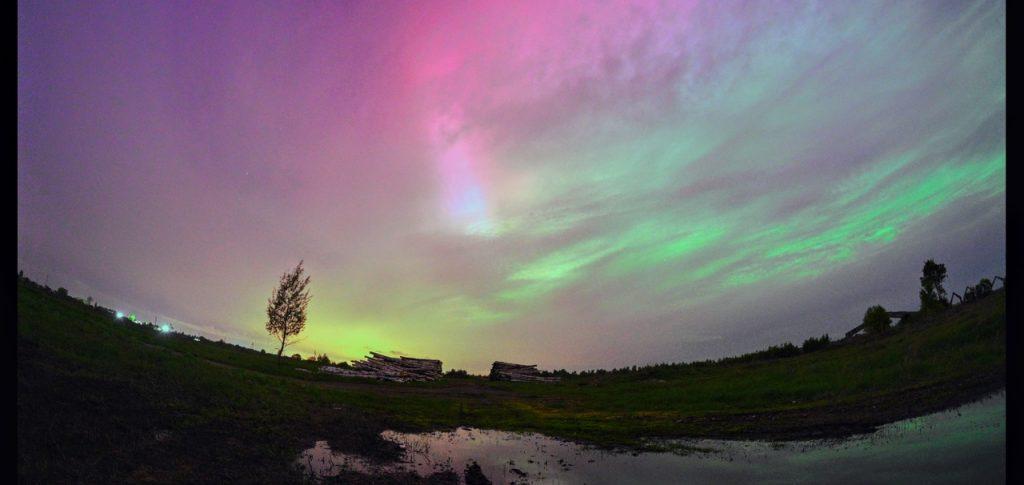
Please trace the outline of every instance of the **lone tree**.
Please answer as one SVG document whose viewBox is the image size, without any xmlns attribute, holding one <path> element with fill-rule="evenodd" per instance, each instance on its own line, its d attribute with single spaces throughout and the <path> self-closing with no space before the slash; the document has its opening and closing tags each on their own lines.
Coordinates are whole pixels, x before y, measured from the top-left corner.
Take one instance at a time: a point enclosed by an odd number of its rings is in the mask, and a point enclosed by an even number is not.
<svg viewBox="0 0 1024 485">
<path fill-rule="evenodd" d="M 929 312 L 947 307 L 946 292 L 942 285 L 947 275 L 944 264 L 937 264 L 931 258 L 924 263 L 922 278 L 920 278 L 921 286 L 920 294 L 921 312 Z"/>
<path fill-rule="evenodd" d="M 880 305 L 876 305 L 869 308 L 864 315 L 863 322 L 864 328 L 870 333 L 875 334 L 883 332 L 890 327 L 891 319 L 884 307 Z"/>
<path fill-rule="evenodd" d="M 266 330 L 282 343 L 276 355 L 280 358 L 286 346 L 295 342 L 295 337 L 304 330 L 306 319 L 306 309 L 311 298 L 307 287 L 310 281 L 310 276 L 304 276 L 303 262 L 301 261 L 292 272 L 283 274 L 278 285 L 268 300 Z"/>
</svg>

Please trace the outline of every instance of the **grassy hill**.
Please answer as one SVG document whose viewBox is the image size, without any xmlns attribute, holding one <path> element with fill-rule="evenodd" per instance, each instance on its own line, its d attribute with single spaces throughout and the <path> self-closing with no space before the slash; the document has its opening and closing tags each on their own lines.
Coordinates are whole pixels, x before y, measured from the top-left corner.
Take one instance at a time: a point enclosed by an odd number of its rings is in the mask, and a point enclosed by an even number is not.
<svg viewBox="0 0 1024 485">
<path fill-rule="evenodd" d="M 784 439 L 842 435 L 866 431 L 890 421 L 942 409 L 984 395 L 1005 385 L 1005 292 L 1000 290 L 988 297 L 876 337 L 787 358 L 683 364 L 567 378 L 556 384 L 491 382 L 481 378 L 448 378 L 428 383 L 384 383 L 340 378 L 316 372 L 316 365 L 186 336 L 156 332 L 152 328 L 112 318 L 110 314 L 20 280 L 18 287 L 18 474 L 21 481 L 188 481 L 293 482 L 302 478 L 289 466 L 296 454 L 317 439 L 329 439 L 333 448 L 384 460 L 396 457 L 400 451 L 377 435 L 382 429 L 421 430 L 465 426 L 533 431 L 606 445 L 645 447 L 642 437 L 689 436 Z"/>
</svg>

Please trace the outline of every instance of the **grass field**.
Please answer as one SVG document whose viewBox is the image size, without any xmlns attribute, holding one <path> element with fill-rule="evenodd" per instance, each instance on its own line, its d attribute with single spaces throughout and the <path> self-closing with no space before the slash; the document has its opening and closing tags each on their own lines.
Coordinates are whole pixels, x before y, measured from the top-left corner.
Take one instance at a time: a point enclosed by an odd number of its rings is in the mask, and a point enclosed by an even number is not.
<svg viewBox="0 0 1024 485">
<path fill-rule="evenodd" d="M 30 284 L 18 282 L 18 474 L 21 481 L 37 483 L 60 481 L 291 482 L 302 478 L 290 465 L 296 454 L 317 439 L 329 439 L 332 448 L 384 460 L 396 457 L 400 450 L 378 436 L 383 429 L 410 431 L 466 426 L 532 431 L 609 446 L 642 447 L 644 437 L 689 436 L 784 439 L 839 435 L 867 431 L 883 423 L 948 407 L 983 395 L 1005 385 L 1005 295 L 1003 291 L 879 336 L 792 357 L 746 362 L 689 364 L 568 378 L 557 384 L 491 382 L 481 378 L 447 378 L 431 383 L 380 383 L 318 374 L 313 364 L 157 331 L 115 318 L 72 299 L 62 298 Z"/>
</svg>

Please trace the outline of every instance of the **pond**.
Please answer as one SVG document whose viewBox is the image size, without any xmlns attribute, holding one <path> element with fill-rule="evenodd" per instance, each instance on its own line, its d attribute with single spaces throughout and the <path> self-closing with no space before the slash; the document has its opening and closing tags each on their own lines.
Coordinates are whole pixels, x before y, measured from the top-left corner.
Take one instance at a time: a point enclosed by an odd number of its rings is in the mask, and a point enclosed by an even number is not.
<svg viewBox="0 0 1024 485">
<path fill-rule="evenodd" d="M 870 434 L 836 441 L 771 442 L 710 440 L 675 440 L 671 442 L 707 450 L 687 454 L 661 453 L 614 453 L 555 439 L 539 434 L 463 428 L 454 431 L 412 434 L 385 431 L 382 436 L 399 444 L 406 450 L 403 462 L 377 467 L 356 456 L 333 452 L 325 440 L 300 454 L 296 462 L 313 478 L 335 475 L 345 469 L 369 474 L 396 471 L 413 471 L 423 476 L 449 469 L 460 473 L 473 461 L 493 483 L 593 484 L 616 483 L 711 483 L 734 482 L 783 483 L 1003 483 L 1005 479 L 1005 393 L 1001 392 L 983 400 L 955 409 L 889 424 Z"/>
</svg>

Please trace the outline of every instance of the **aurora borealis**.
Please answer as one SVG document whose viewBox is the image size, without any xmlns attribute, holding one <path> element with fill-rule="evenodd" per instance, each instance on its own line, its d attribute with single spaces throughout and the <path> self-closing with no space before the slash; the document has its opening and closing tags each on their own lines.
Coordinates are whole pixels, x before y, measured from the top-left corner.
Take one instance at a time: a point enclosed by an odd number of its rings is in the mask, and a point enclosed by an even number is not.
<svg viewBox="0 0 1024 485">
<path fill-rule="evenodd" d="M 446 367 L 484 371 L 494 359 L 576 369 L 714 358 L 852 328 L 871 304 L 914 310 L 921 264 L 930 257 L 947 264 L 950 291 L 1005 271 L 1005 5 L 1001 2 L 546 2 L 44 2 L 18 3 L 18 265 L 32 278 L 148 319 L 173 322 L 183 330 L 270 349 L 272 340 L 262 332 L 266 300 L 280 275 L 304 258 L 313 294 L 305 340 L 291 350 L 351 360 L 371 350 L 440 358 Z"/>
</svg>

